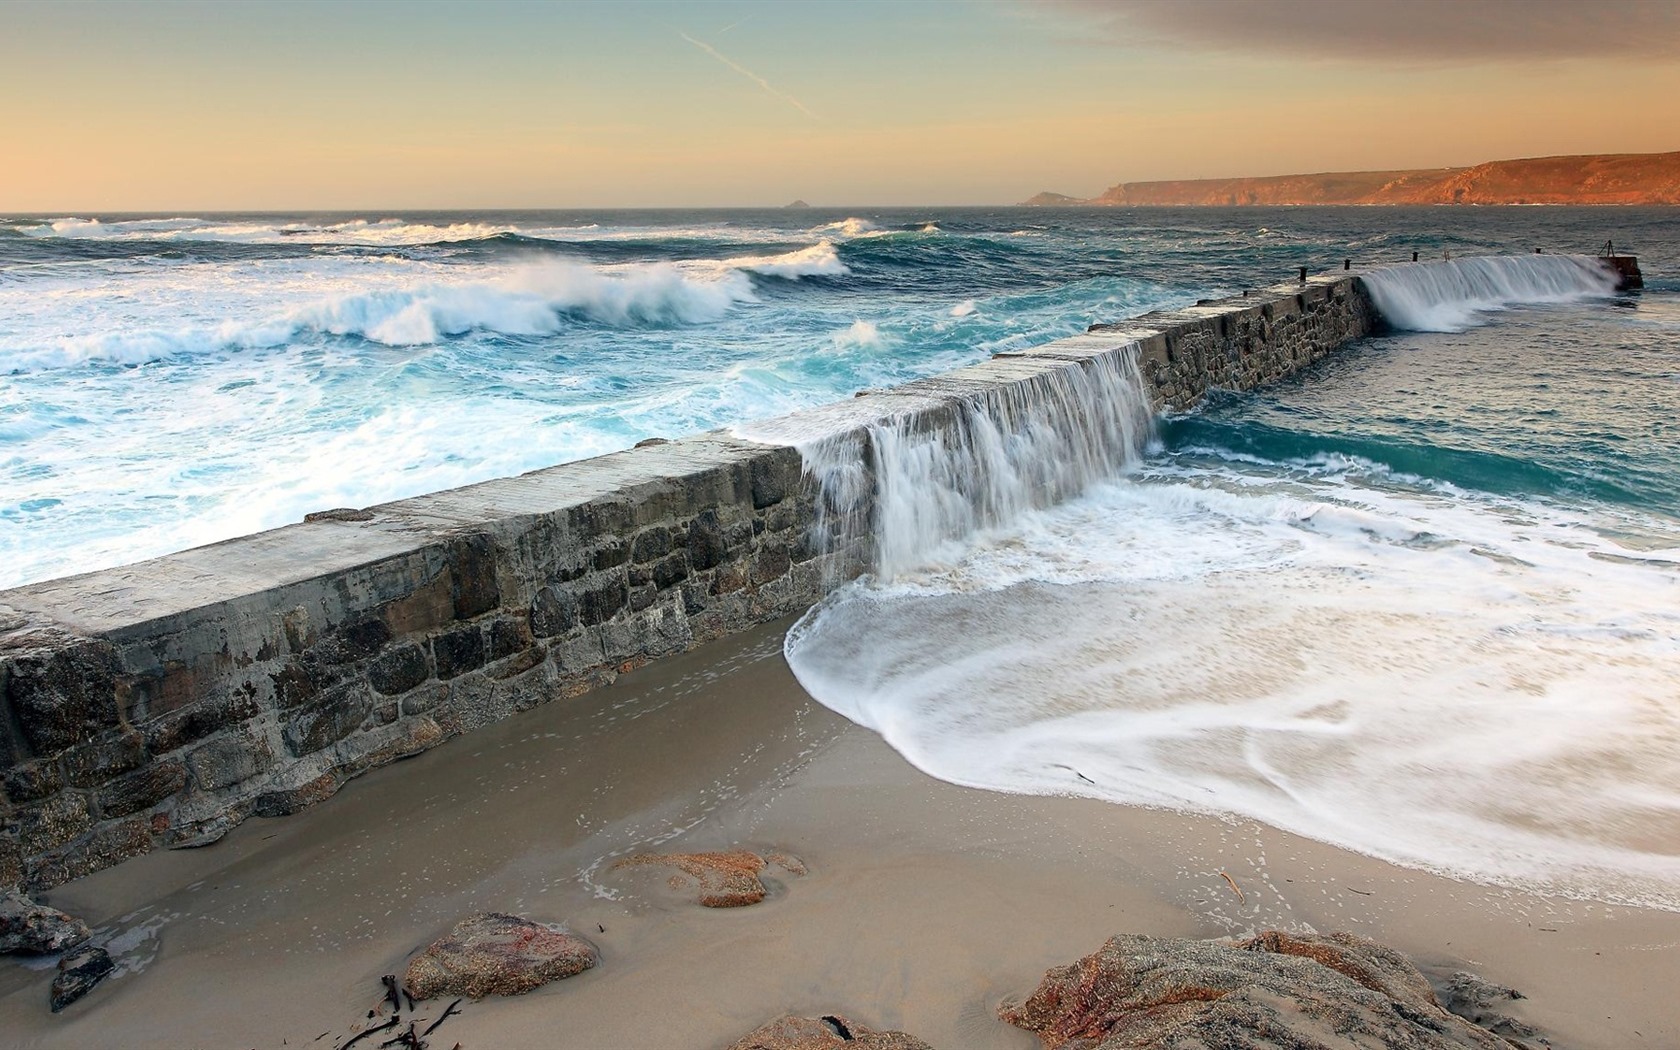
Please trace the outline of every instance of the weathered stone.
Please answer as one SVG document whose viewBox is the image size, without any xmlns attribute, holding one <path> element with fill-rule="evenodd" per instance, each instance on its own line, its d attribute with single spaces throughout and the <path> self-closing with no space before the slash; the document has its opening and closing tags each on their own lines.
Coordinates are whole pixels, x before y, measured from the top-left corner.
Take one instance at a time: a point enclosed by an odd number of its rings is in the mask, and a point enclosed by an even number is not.
<svg viewBox="0 0 1680 1050">
<path fill-rule="evenodd" d="M 1023 1003 L 1003 1006 L 998 1013 L 1005 1022 L 1038 1034 L 1047 1050 L 1148 1050 L 1213 1046 L 1265 1050 L 1315 1050 L 1354 1045 L 1403 1050 L 1511 1050 L 1507 1041 L 1443 1009 L 1422 974 L 1399 954 L 1379 944 L 1346 934 L 1296 935 L 1270 931 L 1242 941 L 1203 941 L 1123 935 L 1112 938 L 1097 952 L 1073 964 L 1049 970 L 1039 988 Z"/>
<path fill-rule="evenodd" d="M 779 546 L 770 546 L 761 551 L 755 563 L 752 576 L 753 582 L 760 585 L 782 577 L 789 571 L 792 563 L 788 550 Z"/>
<path fill-rule="evenodd" d="M 0 785 L 4 790 L 6 797 L 15 803 L 26 803 L 41 800 L 59 791 L 64 786 L 64 779 L 57 762 L 44 760 L 17 765 L 4 770 L 0 777 Z"/>
<path fill-rule="evenodd" d="M 396 695 L 404 693 L 418 686 L 431 676 L 424 650 L 413 644 L 402 644 L 381 655 L 370 664 L 367 673 L 369 682 L 376 691 L 385 695 Z"/>
<path fill-rule="evenodd" d="M 187 759 L 195 783 L 203 791 L 217 791 L 242 782 L 272 767 L 274 756 L 268 740 L 256 732 L 242 731 L 209 742 L 191 752 Z"/>
<path fill-rule="evenodd" d="M 787 1015 L 771 1021 L 731 1044 L 729 1050 L 934 1050 L 929 1043 L 901 1031 L 883 1031 L 870 1029 L 837 1013 L 814 1018 Z"/>
<path fill-rule="evenodd" d="M 95 871 L 110 867 L 126 859 L 146 853 L 152 848 L 151 822 L 145 817 L 132 817 L 124 820 L 104 823 L 77 839 L 49 852 L 25 855 L 25 884 L 36 890 L 48 889 Z"/>
<path fill-rule="evenodd" d="M 369 617 L 342 626 L 321 638 L 309 649 L 309 655 L 315 660 L 325 664 L 336 665 L 355 662 L 373 656 L 393 638 L 392 630 L 384 620 L 376 617 Z"/>
<path fill-rule="evenodd" d="M 300 661 L 290 661 L 271 676 L 277 706 L 283 710 L 303 705 L 313 700 L 319 691 L 317 684 Z"/>
<path fill-rule="evenodd" d="M 615 579 L 603 585 L 583 592 L 579 599 L 579 621 L 587 626 L 595 626 L 611 618 L 628 603 L 628 593 L 626 583 L 620 579 Z"/>
<path fill-rule="evenodd" d="M 806 867 L 798 858 L 782 853 L 772 853 L 767 857 L 748 851 L 728 851 L 676 854 L 641 854 L 619 861 L 614 868 L 657 866 L 675 869 L 669 880 L 672 889 L 690 893 L 697 904 L 713 908 L 740 907 L 760 903 L 768 892 L 759 875 L 773 864 L 787 874 L 798 876 L 806 874 Z"/>
<path fill-rule="evenodd" d="M 689 577 L 688 555 L 682 551 L 677 551 L 659 562 L 653 567 L 652 581 L 658 589 L 663 590 L 681 582 Z"/>
<path fill-rule="evenodd" d="M 71 785 L 79 787 L 92 787 L 139 767 L 145 759 L 144 738 L 140 733 L 130 730 L 110 739 L 84 745 L 68 751 L 64 757 L 65 778 Z"/>
<path fill-rule="evenodd" d="M 754 458 L 749 467 L 752 503 L 755 509 L 763 509 L 779 503 L 799 484 L 801 466 L 798 457 L 785 451 L 779 451 Z"/>
<path fill-rule="evenodd" d="M 115 697 L 116 655 L 110 643 L 49 631 L 11 640 L 0 655 L 5 662 L 3 685 L 7 700 L 31 749 L 40 757 L 57 753 L 117 726 L 119 716 Z"/>
<path fill-rule="evenodd" d="M 113 971 L 114 963 L 106 949 L 93 946 L 84 946 L 69 953 L 59 961 L 57 974 L 52 982 L 50 1003 L 52 1012 L 56 1013 L 82 998 Z"/>
<path fill-rule="evenodd" d="M 74 838 L 88 829 L 92 824 L 86 797 L 74 792 L 66 792 L 57 795 L 40 804 L 20 808 L 17 815 L 21 846 L 25 854 L 33 854 L 54 848 Z"/>
<path fill-rule="evenodd" d="M 446 995 L 464 995 L 476 998 L 518 995 L 552 981 L 570 977 L 598 964 L 599 953 L 590 941 L 513 915 L 487 912 L 461 921 L 446 935 L 430 945 L 410 963 L 402 983 L 417 1000 Z"/>
<path fill-rule="evenodd" d="M 642 563 L 650 562 L 666 556 L 674 548 L 674 541 L 670 530 L 662 525 L 642 531 L 634 539 L 632 545 L 632 555 L 635 562 Z"/>
<path fill-rule="evenodd" d="M 512 655 L 528 648 L 533 641 L 530 629 L 526 621 L 518 618 L 501 618 L 492 622 L 490 630 L 491 650 L 491 659 L 501 659 Z"/>
<path fill-rule="evenodd" d="M 370 714 L 374 700 L 366 686 L 358 682 L 348 682 L 341 686 L 322 692 L 313 702 L 298 713 L 282 730 L 282 737 L 289 752 L 295 757 L 300 757 L 320 750 L 342 739 L 357 728 Z"/>
<path fill-rule="evenodd" d="M 568 591 L 557 591 L 553 588 L 545 586 L 536 593 L 530 609 L 529 624 L 534 634 L 539 637 L 552 637 L 562 634 L 576 626 L 578 618 L 577 599 Z"/>
<path fill-rule="evenodd" d="M 690 525 L 687 536 L 688 558 L 691 566 L 698 571 L 712 568 L 723 562 L 729 553 L 724 532 L 715 510 L 708 509 L 700 513 Z"/>
<path fill-rule="evenodd" d="M 159 719 L 143 727 L 146 744 L 153 755 L 162 755 L 253 718 L 259 714 L 260 708 L 249 690 L 242 690 L 211 699 Z"/>
<path fill-rule="evenodd" d="M 451 544 L 450 557 L 452 568 L 452 601 L 454 618 L 461 620 L 470 619 L 493 610 L 500 605 L 500 592 L 497 577 L 496 553 L 493 542 L 488 535 L 476 535 L 457 540 Z"/>
<path fill-rule="evenodd" d="M 329 770 L 295 788 L 277 790 L 263 793 L 254 800 L 253 812 L 260 817 L 272 817 L 288 815 L 318 803 L 333 795 L 343 784 L 344 778 L 338 770 Z"/>
<path fill-rule="evenodd" d="M 36 954 L 55 953 L 85 941 L 90 934 L 89 927 L 82 921 L 57 910 L 35 902 L 16 890 L 0 891 L 0 953 L 18 952 Z"/>
<path fill-rule="evenodd" d="M 437 636 L 431 641 L 437 670 L 437 677 L 441 680 L 447 680 L 483 666 L 486 661 L 486 654 L 482 629 L 477 624 L 464 626 Z"/>
<path fill-rule="evenodd" d="M 593 559 L 593 566 L 598 572 L 624 565 L 630 558 L 630 546 L 626 543 L 616 540 L 611 540 L 597 549 Z"/>
<path fill-rule="evenodd" d="M 96 793 L 96 802 L 104 818 L 122 817 L 148 809 L 184 788 L 187 780 L 186 764 L 176 758 L 153 764 L 108 783 Z"/>
<path fill-rule="evenodd" d="M 1513 989 L 1487 981 L 1471 973 L 1460 971 L 1451 974 L 1437 990 L 1443 1006 L 1449 1011 L 1499 1035 L 1518 1040 L 1539 1040 L 1539 1032 L 1532 1026 L 1506 1012 L 1513 1008 L 1512 1004 L 1527 997 Z"/>
<path fill-rule="evenodd" d="M 431 717 L 422 717 L 413 720 L 398 729 L 396 733 L 374 748 L 353 760 L 343 772 L 348 776 L 353 776 L 374 768 L 416 755 L 446 740 L 449 734 Z"/>
</svg>

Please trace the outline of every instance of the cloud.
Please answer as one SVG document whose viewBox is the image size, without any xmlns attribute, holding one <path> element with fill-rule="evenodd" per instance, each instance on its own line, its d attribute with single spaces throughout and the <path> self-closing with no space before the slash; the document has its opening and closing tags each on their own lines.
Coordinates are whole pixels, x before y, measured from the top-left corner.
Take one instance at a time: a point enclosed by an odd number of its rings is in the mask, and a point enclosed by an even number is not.
<svg viewBox="0 0 1680 1050">
<path fill-rule="evenodd" d="M 1411 64 L 1461 64 L 1475 62 L 1568 59 L 1672 59 L 1680 50 L 1680 4 L 1654 0 L 1369 0 L 1334 2 L 1319 0 L 1042 0 L 1037 7 L 1083 17 L 1113 42 L 1135 45 L 1178 44 L 1232 51 Z"/>
<path fill-rule="evenodd" d="M 708 44 L 679 31 L 681 38 L 703 51 L 736 72 L 756 83 L 764 92 L 790 105 L 808 117 L 815 119 L 815 115 L 795 97 L 774 87 L 763 77 L 746 68 Z"/>
</svg>

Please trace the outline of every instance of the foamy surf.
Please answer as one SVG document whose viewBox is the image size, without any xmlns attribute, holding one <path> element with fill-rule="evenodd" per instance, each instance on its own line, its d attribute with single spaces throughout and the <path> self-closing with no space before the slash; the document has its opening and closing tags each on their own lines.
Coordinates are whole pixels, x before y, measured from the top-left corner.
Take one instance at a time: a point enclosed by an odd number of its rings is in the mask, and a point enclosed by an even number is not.
<svg viewBox="0 0 1680 1050">
<path fill-rule="evenodd" d="M 881 734 L 914 765 L 943 780 L 1001 791 L 1092 796 L 1114 802 L 1243 817 L 1401 864 L 1534 889 L 1680 910 L 1680 702 L 1680 533 L 1666 550 L 1629 551 L 1598 534 L 1591 519 L 1532 504 L 1435 496 L 1321 477 L 1308 484 L 1216 469 L 1184 469 L 1105 487 L 1074 503 L 1026 516 L 1015 531 L 990 537 L 957 562 L 890 583 L 869 579 L 832 595 L 790 631 L 785 650 L 795 674 L 816 699 Z"/>
</svg>

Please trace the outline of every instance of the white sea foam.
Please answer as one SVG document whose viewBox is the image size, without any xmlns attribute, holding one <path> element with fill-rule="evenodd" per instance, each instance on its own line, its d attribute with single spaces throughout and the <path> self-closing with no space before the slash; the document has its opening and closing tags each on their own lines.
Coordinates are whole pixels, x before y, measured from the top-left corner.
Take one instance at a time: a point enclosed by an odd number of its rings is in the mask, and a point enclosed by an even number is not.
<svg viewBox="0 0 1680 1050">
<path fill-rule="evenodd" d="M 1595 259 L 1582 255 L 1529 255 L 1476 257 L 1382 268 L 1361 275 L 1382 318 L 1398 329 L 1454 333 L 1485 321 L 1488 313 L 1515 305 L 1571 302 L 1611 294 L 1616 282 L 1607 269 Z"/>
<path fill-rule="evenodd" d="M 1628 552 L 1602 536 L 1589 518 L 1543 506 L 1396 489 L 1345 464 L 1304 479 L 1299 469 L 1158 469 L 1056 508 L 1021 514 L 1012 530 L 993 530 L 957 562 L 848 586 L 812 610 L 787 637 L 789 664 L 814 697 L 881 734 L 920 769 L 952 782 L 1021 793 L 1086 795 L 1126 803 L 1246 817 L 1395 862 L 1516 885 L 1680 909 L 1680 699 L 1680 538 L 1669 528 L 1669 550 Z"/>
</svg>

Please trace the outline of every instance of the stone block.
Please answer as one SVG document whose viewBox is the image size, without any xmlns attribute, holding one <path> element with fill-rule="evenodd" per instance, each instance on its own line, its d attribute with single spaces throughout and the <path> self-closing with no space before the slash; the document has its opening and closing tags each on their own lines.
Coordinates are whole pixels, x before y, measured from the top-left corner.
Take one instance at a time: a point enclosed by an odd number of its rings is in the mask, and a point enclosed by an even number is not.
<svg viewBox="0 0 1680 1050">
<path fill-rule="evenodd" d="M 578 599 L 578 617 L 580 622 L 587 626 L 597 625 L 611 618 L 624 608 L 628 601 L 627 583 L 621 579 L 614 579 L 596 587 L 583 591 Z"/>
<path fill-rule="evenodd" d="M 430 711 L 449 695 L 450 687 L 442 684 L 423 686 L 404 696 L 401 702 L 401 714 L 411 716 Z"/>
<path fill-rule="evenodd" d="M 186 764 L 176 758 L 153 764 L 108 783 L 95 794 L 99 809 L 106 818 L 125 817 L 151 808 L 184 788 L 187 780 Z"/>
<path fill-rule="evenodd" d="M 260 709 L 250 688 L 202 701 L 195 706 L 175 713 L 142 727 L 148 749 L 155 755 L 165 754 L 258 716 Z"/>
<path fill-rule="evenodd" d="M 452 568 L 452 600 L 454 618 L 464 620 L 479 616 L 496 608 L 501 604 L 497 570 L 497 561 L 494 543 L 488 535 L 481 534 L 457 539 L 450 546 L 450 560 Z"/>
<path fill-rule="evenodd" d="M 64 786 L 64 778 L 57 760 L 40 760 L 19 765 L 6 769 L 0 779 L 6 797 L 18 804 L 38 801 L 57 793 Z"/>
<path fill-rule="evenodd" d="M 259 817 L 274 817 L 288 815 L 318 803 L 335 794 L 344 781 L 343 775 L 336 769 L 331 769 L 296 787 L 266 792 L 257 796 L 253 803 L 252 811 Z"/>
<path fill-rule="evenodd" d="M 557 590 L 552 587 L 545 586 L 536 593 L 530 608 L 529 624 L 533 634 L 539 637 L 554 637 L 570 630 L 578 623 L 578 603 L 576 598 L 569 590 Z"/>
<path fill-rule="evenodd" d="M 592 567 L 598 572 L 624 565 L 630 560 L 631 548 L 629 544 L 615 538 L 607 541 L 596 550 L 592 560 Z"/>
<path fill-rule="evenodd" d="M 398 728 L 374 747 L 353 759 L 344 769 L 346 775 L 353 776 L 374 768 L 416 755 L 447 740 L 450 734 L 431 717 L 420 717 Z"/>
<path fill-rule="evenodd" d="M 397 695 L 408 692 L 427 680 L 431 674 L 424 649 L 410 642 L 395 647 L 376 658 L 370 665 L 367 672 L 369 682 L 376 691 L 384 695 Z"/>
<path fill-rule="evenodd" d="M 638 563 L 646 563 L 662 558 L 673 549 L 675 542 L 669 528 L 659 526 L 642 531 L 634 539 L 632 545 L 632 558 Z"/>
<path fill-rule="evenodd" d="M 254 732 L 240 731 L 208 742 L 188 755 L 187 761 L 195 783 L 203 791 L 218 791 L 257 776 L 272 767 L 275 758 L 267 738 Z"/>
<path fill-rule="evenodd" d="M 152 849 L 151 822 L 145 817 L 132 817 L 125 820 L 103 824 L 88 834 L 49 853 L 30 856 L 26 850 L 24 884 L 33 891 L 45 890 L 148 852 Z"/>
<path fill-rule="evenodd" d="M 24 880 L 24 867 L 22 853 L 18 842 L 15 838 L 0 836 L 0 891 L 20 885 Z"/>
<path fill-rule="evenodd" d="M 486 661 L 486 652 L 482 628 L 474 624 L 460 627 L 436 636 L 432 641 L 437 677 L 442 680 L 447 680 L 483 666 Z"/>
<path fill-rule="evenodd" d="M 119 717 L 116 696 L 117 661 L 114 647 L 104 641 L 85 639 L 54 631 L 41 632 L 11 641 L 0 654 L 5 670 L 2 680 L 6 699 L 30 748 L 38 756 L 52 755 L 116 727 Z"/>
<path fill-rule="evenodd" d="M 750 461 L 749 470 L 752 506 L 757 510 L 776 505 L 784 500 L 790 492 L 796 491 L 801 481 L 802 468 L 797 454 L 791 450 L 779 451 L 756 457 Z"/>
<path fill-rule="evenodd" d="M 392 629 L 383 619 L 372 617 L 353 622 L 321 637 L 309 650 L 310 662 L 332 665 L 351 663 L 371 657 L 380 651 L 393 637 Z"/>
<path fill-rule="evenodd" d="M 93 787 L 140 767 L 145 759 L 144 739 L 141 733 L 130 729 L 112 738 L 74 748 L 64 755 L 64 768 L 67 781 L 75 787 Z"/>
<path fill-rule="evenodd" d="M 688 560 L 695 570 L 704 570 L 712 568 L 723 562 L 729 553 L 723 528 L 715 510 L 708 509 L 697 516 L 690 525 L 687 535 Z"/>
<path fill-rule="evenodd" d="M 752 573 L 752 579 L 755 584 L 762 585 L 786 575 L 791 566 L 791 558 L 787 549 L 779 545 L 769 545 L 760 551 L 755 561 Z"/>
<path fill-rule="evenodd" d="M 531 630 L 526 620 L 514 617 L 504 617 L 491 622 L 490 630 L 491 660 L 499 660 L 529 648 L 533 641 Z"/>
<path fill-rule="evenodd" d="M 63 792 L 41 803 L 19 808 L 16 818 L 21 849 L 26 856 L 52 849 L 75 838 L 90 828 L 92 824 L 87 798 L 77 792 Z"/>
<path fill-rule="evenodd" d="M 296 758 L 321 750 L 350 734 L 369 716 L 373 705 L 372 695 L 364 683 L 350 682 L 338 687 L 324 691 L 309 705 L 302 709 L 281 731 L 288 751 Z"/>
</svg>

